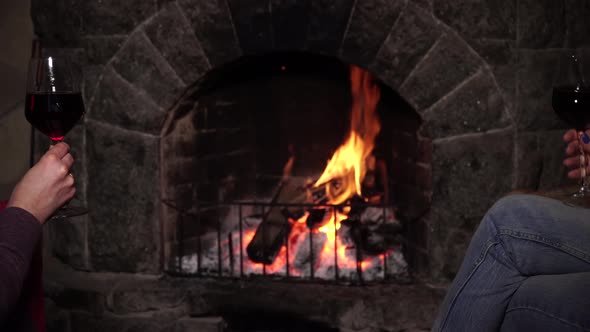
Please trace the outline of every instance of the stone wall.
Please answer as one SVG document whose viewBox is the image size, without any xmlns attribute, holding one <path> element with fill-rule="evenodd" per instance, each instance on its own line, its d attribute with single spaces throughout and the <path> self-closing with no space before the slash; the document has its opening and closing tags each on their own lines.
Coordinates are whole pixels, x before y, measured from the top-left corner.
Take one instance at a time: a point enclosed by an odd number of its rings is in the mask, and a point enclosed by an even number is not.
<svg viewBox="0 0 590 332">
<path fill-rule="evenodd" d="M 77 148 L 76 178 L 91 211 L 89 215 L 48 226 L 48 250 L 64 262 L 79 270 L 155 274 L 161 273 L 160 172 L 159 164 L 161 131 L 166 115 L 183 91 L 210 70 L 245 55 L 280 50 L 295 50 L 321 53 L 367 68 L 409 102 L 424 119 L 425 131 L 431 140 L 433 172 L 432 208 L 425 227 L 429 232 L 432 280 L 444 280 L 453 277 L 473 231 L 487 208 L 499 197 L 514 188 L 549 188 L 563 183 L 561 136 L 564 128 L 550 109 L 550 92 L 557 61 L 565 48 L 576 48 L 585 59 L 590 55 L 587 18 L 590 8 L 583 0 L 511 0 L 489 1 L 404 0 L 330 1 L 279 0 L 259 1 L 232 0 L 78 1 L 56 4 L 49 0 L 32 0 L 32 10 L 35 30 L 46 46 L 77 54 L 84 65 L 84 98 L 88 110 L 83 125 L 67 139 Z"/>
</svg>

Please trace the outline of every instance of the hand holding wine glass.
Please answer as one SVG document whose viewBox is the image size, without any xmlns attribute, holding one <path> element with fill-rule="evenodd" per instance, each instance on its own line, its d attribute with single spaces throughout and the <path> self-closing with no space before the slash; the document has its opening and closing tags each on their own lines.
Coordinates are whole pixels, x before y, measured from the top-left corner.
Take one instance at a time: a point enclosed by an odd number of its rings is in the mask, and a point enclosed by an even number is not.
<svg viewBox="0 0 590 332">
<path fill-rule="evenodd" d="M 73 176 L 70 176 L 69 170 L 75 160 L 69 152 L 69 146 L 64 143 L 59 143 L 52 147 L 23 177 L 15 187 L 13 191 L 7 206 L 21 208 L 32 214 L 42 224 L 53 214 L 55 210 L 71 199 L 75 193 L 74 180 Z"/>
<path fill-rule="evenodd" d="M 81 79 L 79 75 L 80 71 L 75 68 L 72 61 L 66 57 L 35 57 L 30 60 L 25 105 L 25 115 L 27 120 L 38 130 L 50 138 L 52 144 L 56 144 L 62 141 L 64 137 L 84 115 L 84 106 L 79 85 Z M 56 211 L 52 218 L 77 216 L 88 212 L 86 208 L 73 206 L 69 204 Z"/>
</svg>

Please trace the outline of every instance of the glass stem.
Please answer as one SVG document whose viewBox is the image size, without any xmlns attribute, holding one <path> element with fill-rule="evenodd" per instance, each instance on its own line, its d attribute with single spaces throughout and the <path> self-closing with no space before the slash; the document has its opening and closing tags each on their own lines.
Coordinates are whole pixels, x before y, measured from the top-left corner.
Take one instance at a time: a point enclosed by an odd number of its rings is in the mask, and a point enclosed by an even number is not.
<svg viewBox="0 0 590 332">
<path fill-rule="evenodd" d="M 578 139 L 579 152 L 580 160 L 581 182 L 580 194 L 584 195 L 590 193 L 589 177 L 587 173 L 588 167 L 587 168 L 588 162 L 588 157 L 584 150 L 584 143 L 582 138 L 584 134 L 584 131 L 579 131 L 577 135 Z"/>
</svg>

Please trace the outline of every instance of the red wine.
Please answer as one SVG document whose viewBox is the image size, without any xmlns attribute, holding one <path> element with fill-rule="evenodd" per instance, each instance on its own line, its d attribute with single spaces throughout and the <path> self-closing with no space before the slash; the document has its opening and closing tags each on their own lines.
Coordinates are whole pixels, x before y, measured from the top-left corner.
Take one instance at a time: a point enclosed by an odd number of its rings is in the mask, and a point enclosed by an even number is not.
<svg viewBox="0 0 590 332">
<path fill-rule="evenodd" d="M 81 118 L 84 113 L 84 107 L 82 98 L 80 93 L 64 92 L 56 93 L 35 93 L 26 95 L 25 110 L 26 119 L 37 129 L 49 137 L 52 141 L 60 141 L 73 127 Z"/>
<path fill-rule="evenodd" d="M 560 86 L 553 89 L 552 104 L 553 109 L 561 119 L 577 130 L 584 130 L 589 123 L 590 125 L 590 89 L 587 87 L 582 87 L 578 88 L 574 86 Z"/>
</svg>

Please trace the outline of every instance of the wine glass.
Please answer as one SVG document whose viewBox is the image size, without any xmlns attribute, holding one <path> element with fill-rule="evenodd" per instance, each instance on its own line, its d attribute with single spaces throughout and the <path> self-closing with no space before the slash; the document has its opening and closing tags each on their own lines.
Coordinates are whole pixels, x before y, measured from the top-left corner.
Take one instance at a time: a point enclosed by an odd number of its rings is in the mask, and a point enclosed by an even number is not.
<svg viewBox="0 0 590 332">
<path fill-rule="evenodd" d="M 557 115 L 570 126 L 576 130 L 578 139 L 580 167 L 581 171 L 581 188 L 570 196 L 576 198 L 590 197 L 590 187 L 588 175 L 586 171 L 589 160 L 583 149 L 583 143 L 589 143 L 590 139 L 585 132 L 590 122 L 590 86 L 587 85 L 581 73 L 581 64 L 579 59 L 575 53 L 568 53 L 560 59 L 558 75 L 553 87 L 552 106 Z"/>
<path fill-rule="evenodd" d="M 29 64 L 25 104 L 25 117 L 32 126 L 50 138 L 52 144 L 56 144 L 62 141 L 64 137 L 84 115 L 84 105 L 79 86 L 80 78 L 80 71 L 75 68 L 72 61 L 67 57 L 43 57 L 39 56 L 31 59 Z M 59 218 L 76 216 L 85 214 L 89 211 L 83 207 L 79 207 L 66 204 L 55 212 L 52 218 Z"/>
</svg>

